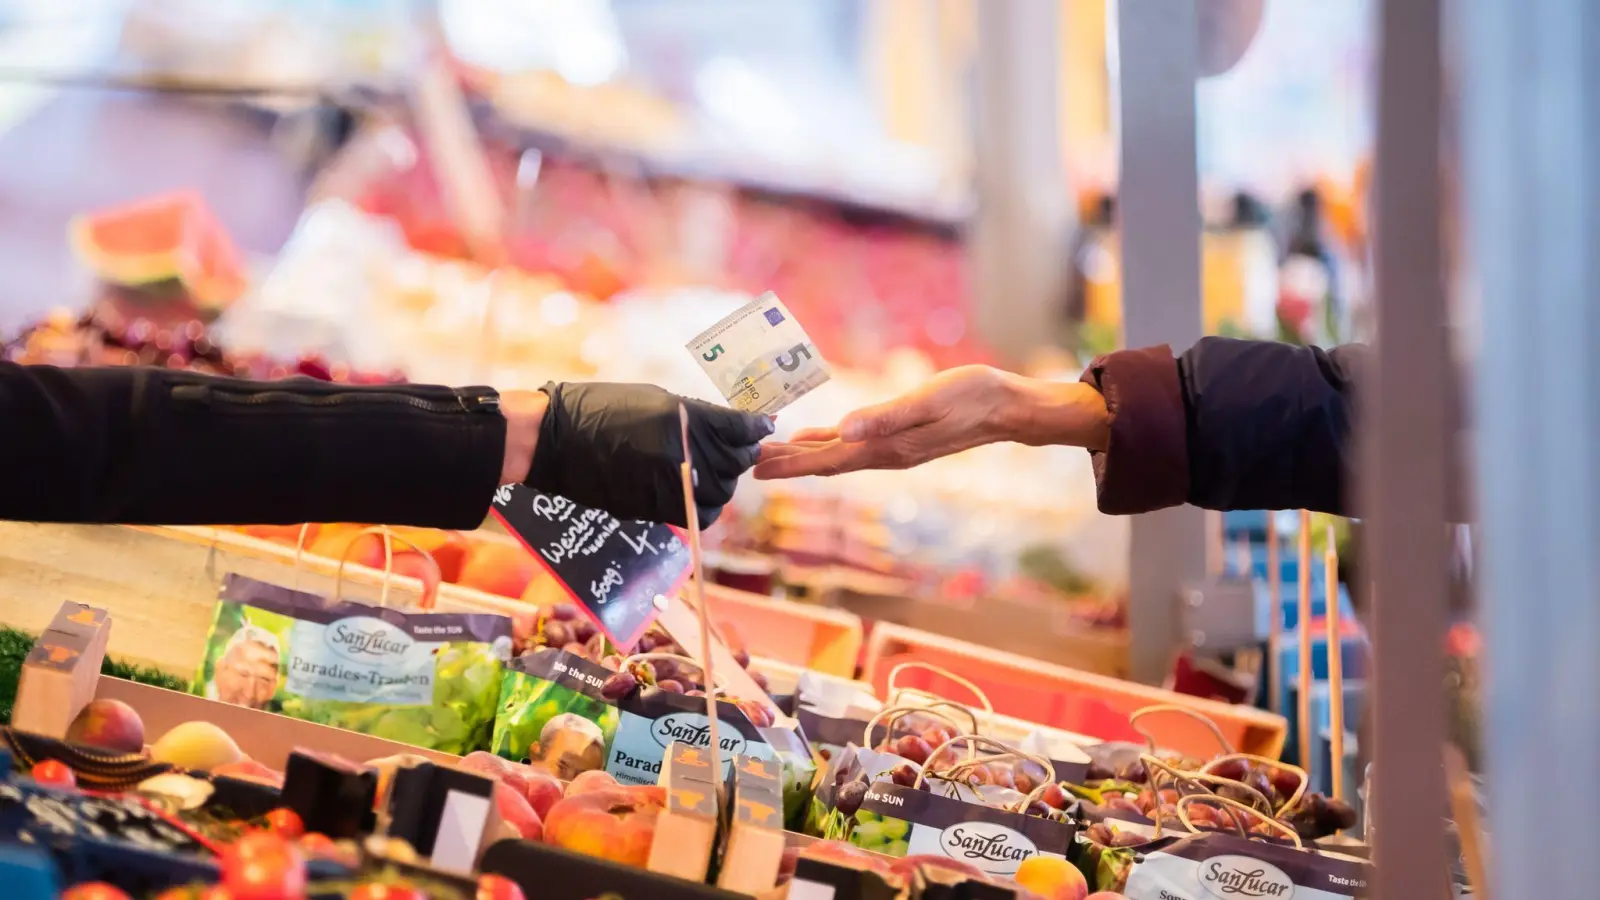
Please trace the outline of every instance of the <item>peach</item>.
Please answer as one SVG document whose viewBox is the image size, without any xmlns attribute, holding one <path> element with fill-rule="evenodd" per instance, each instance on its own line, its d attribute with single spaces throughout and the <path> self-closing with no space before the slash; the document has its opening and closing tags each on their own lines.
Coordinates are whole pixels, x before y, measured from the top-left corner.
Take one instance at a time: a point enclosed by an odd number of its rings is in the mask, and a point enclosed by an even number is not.
<svg viewBox="0 0 1600 900">
<path fill-rule="evenodd" d="M 496 815 L 524 840 L 539 841 L 543 834 L 543 825 L 540 818 L 524 795 L 504 781 L 495 783 L 494 796 Z"/>
<path fill-rule="evenodd" d="M 544 841 L 572 851 L 642 868 L 647 864 L 661 807 L 643 800 L 639 795 L 622 790 L 599 790 L 575 796 L 567 796 L 552 807 L 544 829 Z"/>
<path fill-rule="evenodd" d="M 169 763 L 181 769 L 209 771 L 244 760 L 244 754 L 228 733 L 212 723 L 203 721 L 190 721 L 176 726 L 160 738 L 151 748 L 150 755 L 154 761 Z"/>
<path fill-rule="evenodd" d="M 486 776 L 505 784 L 524 797 L 541 819 L 547 814 L 550 807 L 563 796 L 562 784 L 558 779 L 525 765 L 509 761 L 495 754 L 475 750 L 463 758 L 458 768 Z"/>
<path fill-rule="evenodd" d="M 1088 885 L 1083 875 L 1074 865 L 1059 856 L 1036 855 L 1023 860 L 1014 877 L 1019 885 L 1046 900 L 1086 900 Z"/>
<path fill-rule="evenodd" d="M 547 774 L 529 769 L 525 777 L 524 794 L 535 812 L 542 819 L 546 817 L 554 804 L 563 798 L 562 784 L 559 780 Z"/>
<path fill-rule="evenodd" d="M 298 544 L 301 538 L 301 529 L 305 529 L 306 535 L 305 540 L 308 545 L 316 539 L 320 526 L 316 524 L 307 525 L 254 525 L 242 527 L 243 533 L 256 538 L 294 546 Z"/>
<path fill-rule="evenodd" d="M 570 797 L 601 790 L 617 790 L 621 787 L 613 775 L 603 770 L 596 769 L 582 772 L 572 779 L 565 791 L 565 796 Z"/>
<path fill-rule="evenodd" d="M 544 609 L 563 603 L 571 603 L 571 595 L 558 579 L 539 566 L 537 571 L 533 576 L 521 596 L 522 602 L 537 609 Z"/>
<path fill-rule="evenodd" d="M 413 551 L 399 552 L 398 545 L 393 557 L 391 570 L 393 574 L 418 579 L 422 584 L 422 591 L 420 601 L 423 608 L 431 607 L 436 598 L 441 580 L 440 568 L 435 561 L 424 555 Z M 383 565 L 380 548 L 377 568 L 381 569 Z"/>
<path fill-rule="evenodd" d="M 1111 891 L 1101 891 L 1087 896 L 1086 900 L 1127 900 L 1126 895 Z"/>
<path fill-rule="evenodd" d="M 540 568 L 531 554 L 522 546 L 483 541 L 474 545 L 466 557 L 457 581 L 459 585 L 510 598 L 520 598 Z"/>
<path fill-rule="evenodd" d="M 430 554 L 439 566 L 440 576 L 444 582 L 455 583 L 460 576 L 463 565 L 470 548 L 467 538 L 457 531 L 414 527 L 394 527 L 390 529 L 396 537 L 409 541 L 414 548 Z"/>
<path fill-rule="evenodd" d="M 275 786 L 281 788 L 284 776 L 279 772 L 263 764 L 251 759 L 245 759 L 238 762 L 216 767 L 210 772 L 215 776 L 223 776 Z"/>
<path fill-rule="evenodd" d="M 69 742 L 89 745 L 129 753 L 143 752 L 145 739 L 145 730 L 142 720 L 134 709 L 126 703 L 112 699 L 95 699 L 85 706 L 68 726 L 66 738 Z"/>
</svg>

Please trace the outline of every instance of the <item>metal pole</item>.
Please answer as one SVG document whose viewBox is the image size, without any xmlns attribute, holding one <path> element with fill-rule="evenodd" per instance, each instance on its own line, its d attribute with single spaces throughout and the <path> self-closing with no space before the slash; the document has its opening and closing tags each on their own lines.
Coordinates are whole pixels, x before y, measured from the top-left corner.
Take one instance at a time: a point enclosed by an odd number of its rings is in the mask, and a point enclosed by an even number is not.
<svg viewBox="0 0 1600 900">
<path fill-rule="evenodd" d="M 1063 176 L 1058 123 L 1058 0 L 985 0 L 977 5 L 978 31 L 975 158 L 978 207 L 972 233 L 975 299 L 974 322 L 986 341 L 1008 360 L 1020 361 L 1058 334 L 1068 268 L 1067 238 L 1072 218 Z"/>
<path fill-rule="evenodd" d="M 1118 200 L 1126 345 L 1132 348 L 1167 343 L 1180 352 L 1201 338 L 1200 221 L 1196 145 L 1197 18 L 1194 0 L 1118 0 L 1116 19 L 1119 76 L 1120 180 Z M 1131 522 L 1129 593 L 1131 676 L 1145 682 L 1159 682 L 1167 672 L 1182 641 L 1179 619 L 1173 612 L 1178 584 L 1202 578 L 1207 568 L 1204 512 L 1185 506 L 1139 516 Z"/>
<path fill-rule="evenodd" d="M 1600 804 L 1600 785 L 1585 777 L 1562 779 L 1558 803 L 1529 786 L 1553 757 L 1569 772 L 1587 772 L 1600 762 L 1600 707 L 1594 702 L 1600 662 L 1594 650 L 1600 629 L 1600 370 L 1594 349 L 1600 333 L 1600 177 L 1593 168 L 1600 131 L 1600 11 L 1591 0 L 1471 0 L 1461 8 L 1463 173 L 1469 245 L 1483 307 L 1484 340 L 1477 372 L 1478 472 L 1484 529 L 1481 608 L 1491 670 L 1485 699 L 1489 797 L 1494 823 L 1493 881 L 1500 897 L 1592 897 L 1600 880 L 1600 856 L 1582 836 L 1588 811 Z"/>
<path fill-rule="evenodd" d="M 1445 735 L 1442 644 L 1446 628 L 1450 544 L 1447 531 L 1447 460 L 1455 450 L 1451 409 L 1453 371 L 1448 339 L 1442 249 L 1440 148 L 1442 63 L 1440 0 L 1388 0 L 1381 5 L 1375 200 L 1376 373 L 1362 388 L 1363 487 L 1370 524 L 1365 533 L 1373 577 L 1372 629 L 1375 673 L 1373 827 L 1376 870 L 1374 896 L 1383 900 L 1436 900 L 1449 895 L 1442 823 L 1446 808 L 1443 751 Z"/>
</svg>

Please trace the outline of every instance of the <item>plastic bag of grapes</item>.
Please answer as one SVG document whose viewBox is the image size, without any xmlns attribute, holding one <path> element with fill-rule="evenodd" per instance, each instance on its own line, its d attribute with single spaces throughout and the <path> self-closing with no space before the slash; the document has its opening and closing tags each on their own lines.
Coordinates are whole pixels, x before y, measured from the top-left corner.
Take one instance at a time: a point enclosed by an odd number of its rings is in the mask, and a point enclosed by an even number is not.
<svg viewBox="0 0 1600 900">
<path fill-rule="evenodd" d="M 1297 900 L 1352 900 L 1368 896 L 1372 869 L 1370 862 L 1345 856 L 1310 852 L 1294 847 L 1213 832 L 1164 837 L 1138 847 L 1096 848 L 1080 856 L 1079 864 L 1089 877 L 1090 891 L 1118 891 L 1130 900 L 1165 900 L 1175 896 L 1192 897 L 1197 884 L 1205 897 L 1293 897 Z"/>
<path fill-rule="evenodd" d="M 491 614 L 408 612 L 322 596 L 231 574 L 223 584 L 203 655 L 191 688 L 193 693 L 219 701 L 273 712 L 459 756 L 488 747 L 512 639 L 510 618 Z"/>
<path fill-rule="evenodd" d="M 709 747 L 709 722 L 692 665 L 673 654 L 653 653 L 631 657 L 607 656 L 596 662 L 572 651 L 542 648 L 512 660 L 504 681 L 491 749 L 501 757 L 530 763 L 568 781 L 582 771 L 604 769 L 626 784 L 656 784 L 666 747 L 675 741 Z M 783 768 L 786 820 L 795 821 L 802 814 L 816 768 L 802 736 L 794 729 L 778 725 L 768 708 L 752 700 L 718 701 L 719 740 L 728 761 L 735 753 L 778 761 Z"/>
</svg>

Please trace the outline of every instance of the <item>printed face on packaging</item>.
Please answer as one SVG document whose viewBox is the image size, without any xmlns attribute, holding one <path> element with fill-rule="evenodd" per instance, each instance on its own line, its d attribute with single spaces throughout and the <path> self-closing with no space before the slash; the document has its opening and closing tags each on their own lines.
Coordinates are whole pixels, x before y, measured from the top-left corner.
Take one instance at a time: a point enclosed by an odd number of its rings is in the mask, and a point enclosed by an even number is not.
<svg viewBox="0 0 1600 900">
<path fill-rule="evenodd" d="M 222 702 L 263 710 L 276 692 L 279 672 L 280 652 L 276 641 L 271 635 L 252 632 L 244 635 L 242 639 L 231 641 L 216 665 L 213 681 L 216 699 Z"/>
</svg>

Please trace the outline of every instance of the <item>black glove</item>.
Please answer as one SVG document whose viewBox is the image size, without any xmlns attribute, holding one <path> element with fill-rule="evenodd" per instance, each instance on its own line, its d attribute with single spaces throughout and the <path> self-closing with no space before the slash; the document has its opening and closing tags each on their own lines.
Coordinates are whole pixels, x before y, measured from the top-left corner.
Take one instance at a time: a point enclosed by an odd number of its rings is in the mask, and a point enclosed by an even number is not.
<svg viewBox="0 0 1600 900">
<path fill-rule="evenodd" d="M 549 399 L 527 485 L 621 517 L 686 526 L 680 471 L 682 452 L 678 409 L 681 402 L 688 411 L 690 448 L 695 479 L 694 496 L 702 528 L 713 524 L 732 495 L 737 479 L 757 461 L 760 441 L 774 431 L 770 418 L 683 398 L 652 385 L 601 383 L 551 383 L 542 388 Z"/>
</svg>

